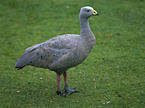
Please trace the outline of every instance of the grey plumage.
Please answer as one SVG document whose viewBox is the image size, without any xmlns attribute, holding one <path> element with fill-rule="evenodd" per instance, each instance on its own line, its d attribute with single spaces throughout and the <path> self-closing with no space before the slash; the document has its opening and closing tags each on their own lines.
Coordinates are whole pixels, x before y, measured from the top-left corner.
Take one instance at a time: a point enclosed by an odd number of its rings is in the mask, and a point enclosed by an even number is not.
<svg viewBox="0 0 145 108">
<path fill-rule="evenodd" d="M 70 68 L 75 66 L 83 62 L 87 57 L 93 48 L 96 42 L 96 41 L 95 37 L 90 28 L 89 25 L 88 18 L 92 15 L 86 15 L 85 9 L 87 8 L 87 9 L 89 8 L 93 10 L 93 8 L 89 7 L 83 7 L 82 9 L 81 7 L 79 18 L 80 18 L 81 34 L 81 35 L 72 34 L 68 34 L 55 37 L 43 43 L 37 44 L 31 47 L 27 48 L 24 54 L 20 57 L 16 63 L 15 67 L 20 69 L 26 66 L 26 65 L 30 65 L 43 68 L 47 68 L 51 70 L 56 72 L 59 76 L 60 75 L 65 71 Z M 95 12 L 94 16 L 96 14 Z"/>
</svg>

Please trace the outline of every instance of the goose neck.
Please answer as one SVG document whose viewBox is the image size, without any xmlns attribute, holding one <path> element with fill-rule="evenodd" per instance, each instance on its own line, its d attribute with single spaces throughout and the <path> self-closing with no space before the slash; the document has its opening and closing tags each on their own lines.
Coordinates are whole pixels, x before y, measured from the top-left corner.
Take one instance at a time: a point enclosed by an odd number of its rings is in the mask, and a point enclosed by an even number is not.
<svg viewBox="0 0 145 108">
<path fill-rule="evenodd" d="M 92 35 L 92 32 L 89 26 L 89 23 L 88 18 L 86 18 L 80 17 L 80 22 L 81 32 L 81 36 L 85 36 Z"/>
</svg>

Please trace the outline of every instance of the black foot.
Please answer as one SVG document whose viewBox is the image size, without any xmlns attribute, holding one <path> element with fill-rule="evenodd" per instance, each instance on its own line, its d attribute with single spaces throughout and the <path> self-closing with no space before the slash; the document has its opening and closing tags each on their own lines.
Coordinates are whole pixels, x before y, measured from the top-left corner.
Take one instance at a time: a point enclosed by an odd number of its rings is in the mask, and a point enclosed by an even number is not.
<svg viewBox="0 0 145 108">
<path fill-rule="evenodd" d="M 64 90 L 63 94 L 60 90 L 60 92 L 56 91 L 56 92 L 58 95 L 66 97 L 66 96 L 80 91 L 76 90 L 75 91 L 75 87 L 74 89 L 70 89 Z"/>
<path fill-rule="evenodd" d="M 56 92 L 58 95 L 66 97 L 67 94 L 66 93 L 62 93 L 60 90 L 60 92 L 56 91 Z"/>
<path fill-rule="evenodd" d="M 74 89 L 68 89 L 64 91 L 67 93 L 68 93 L 72 94 L 80 91 L 76 90 L 75 91 L 75 87 Z"/>
<path fill-rule="evenodd" d="M 75 87 L 74 89 L 69 89 L 69 87 L 67 83 L 64 88 L 64 92 L 67 94 L 72 94 L 80 91 L 76 90 L 75 91 Z"/>
<path fill-rule="evenodd" d="M 75 87 L 74 89 L 66 89 L 65 92 L 67 94 L 72 94 L 80 91 L 76 90 L 75 91 Z"/>
<path fill-rule="evenodd" d="M 61 93 L 61 91 L 59 92 L 60 91 L 56 91 L 56 92 L 59 96 Z"/>
</svg>

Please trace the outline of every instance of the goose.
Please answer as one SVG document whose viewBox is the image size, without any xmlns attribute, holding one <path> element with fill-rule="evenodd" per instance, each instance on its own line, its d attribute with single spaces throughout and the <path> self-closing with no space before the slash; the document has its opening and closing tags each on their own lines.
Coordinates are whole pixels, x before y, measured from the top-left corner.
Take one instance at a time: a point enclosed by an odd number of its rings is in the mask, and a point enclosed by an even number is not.
<svg viewBox="0 0 145 108">
<path fill-rule="evenodd" d="M 52 71 L 56 72 L 57 76 L 57 90 L 56 92 L 58 95 L 65 96 L 68 94 L 79 92 L 78 90 L 73 89 L 69 89 L 67 78 L 67 70 L 80 64 L 85 60 L 90 53 L 93 48 L 94 48 L 96 41 L 96 39 L 93 33 L 90 28 L 88 19 L 92 16 L 94 16 L 99 15 L 97 11 L 95 11 L 92 7 L 88 6 L 85 6 L 80 9 L 79 17 L 80 23 L 81 31 L 80 35 L 74 34 L 69 34 L 61 35 L 54 37 L 47 41 L 39 44 L 36 44 L 26 49 L 22 56 L 18 59 L 15 65 L 16 70 L 17 69 L 21 69 L 25 67 L 27 65 L 29 65 L 42 68 L 46 68 Z M 64 81 L 64 88 L 62 93 L 61 89 L 61 77 L 63 73 Z"/>
</svg>

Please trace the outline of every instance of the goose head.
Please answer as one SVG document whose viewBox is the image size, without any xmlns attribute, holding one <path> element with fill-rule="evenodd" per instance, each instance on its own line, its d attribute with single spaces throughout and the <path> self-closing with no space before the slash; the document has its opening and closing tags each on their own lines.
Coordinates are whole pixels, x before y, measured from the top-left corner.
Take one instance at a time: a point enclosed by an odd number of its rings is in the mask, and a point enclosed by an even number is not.
<svg viewBox="0 0 145 108">
<path fill-rule="evenodd" d="M 79 16 L 81 17 L 88 18 L 91 16 L 99 15 L 97 11 L 95 11 L 92 7 L 88 6 L 83 7 L 81 8 Z"/>
</svg>

